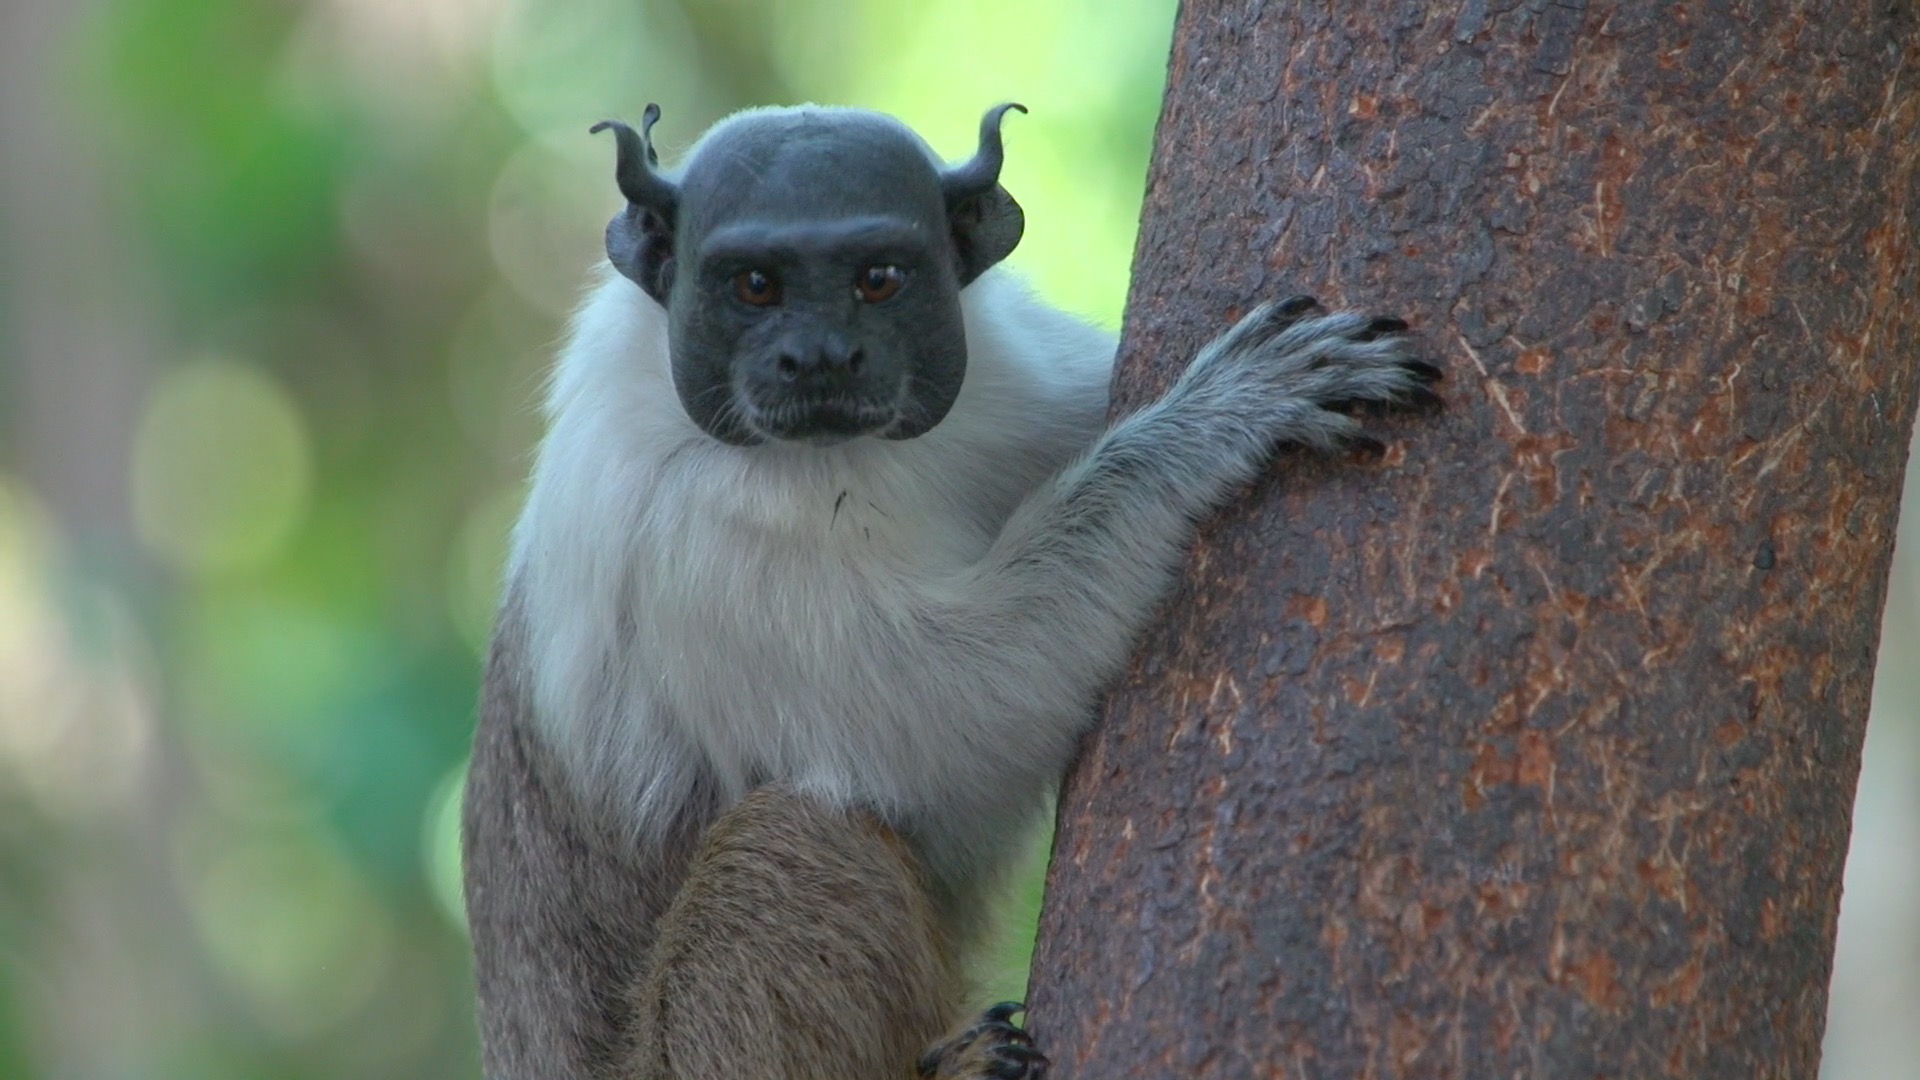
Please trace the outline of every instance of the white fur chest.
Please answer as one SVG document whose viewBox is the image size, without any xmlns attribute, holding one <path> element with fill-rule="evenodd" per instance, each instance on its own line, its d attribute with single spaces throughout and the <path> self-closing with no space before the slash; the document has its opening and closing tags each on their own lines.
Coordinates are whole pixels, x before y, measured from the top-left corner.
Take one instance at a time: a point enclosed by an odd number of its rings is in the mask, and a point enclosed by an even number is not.
<svg viewBox="0 0 1920 1080">
<path fill-rule="evenodd" d="M 786 446 L 730 447 L 707 438 L 685 418 L 670 383 L 663 312 L 623 279 L 609 278 L 584 308 L 556 372 L 549 408 L 551 425 L 516 539 L 511 576 L 528 620 L 536 722 L 580 780 L 609 797 L 642 829 L 707 778 L 729 802 L 757 782 L 783 779 L 838 799 L 906 805 L 946 763 L 927 760 L 916 728 L 945 718 L 912 644 L 926 617 L 923 599 L 959 582 L 1021 500 L 1087 445 L 1104 423 L 1112 338 L 1032 300 L 1017 282 L 995 270 L 964 292 L 969 348 L 968 380 L 950 416 L 926 436 L 900 443 L 866 439 L 828 450 Z"/>
</svg>

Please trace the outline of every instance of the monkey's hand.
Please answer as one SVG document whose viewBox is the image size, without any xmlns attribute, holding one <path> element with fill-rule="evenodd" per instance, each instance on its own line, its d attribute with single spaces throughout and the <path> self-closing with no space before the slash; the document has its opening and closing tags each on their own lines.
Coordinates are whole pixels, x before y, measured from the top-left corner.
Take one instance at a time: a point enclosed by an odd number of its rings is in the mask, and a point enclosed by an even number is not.
<svg viewBox="0 0 1920 1080">
<path fill-rule="evenodd" d="M 928 1050 L 918 1062 L 917 1075 L 921 1080 L 1044 1080 L 1049 1061 L 1033 1047 L 1031 1036 L 1010 1021 L 1011 1016 L 1025 1008 L 1018 1002 L 1004 1002 L 986 1011 L 977 1021 Z"/>
<path fill-rule="evenodd" d="M 1236 418 L 1247 427 L 1241 432 L 1267 445 L 1294 444 L 1325 451 L 1353 446 L 1376 451 L 1383 448 L 1350 413 L 1354 406 L 1369 405 L 1429 410 L 1442 403 L 1431 385 L 1443 376 L 1439 368 L 1413 357 L 1404 321 L 1349 312 L 1315 315 L 1319 305 L 1313 297 L 1299 296 L 1260 306 L 1201 351 L 1168 398 Z"/>
</svg>

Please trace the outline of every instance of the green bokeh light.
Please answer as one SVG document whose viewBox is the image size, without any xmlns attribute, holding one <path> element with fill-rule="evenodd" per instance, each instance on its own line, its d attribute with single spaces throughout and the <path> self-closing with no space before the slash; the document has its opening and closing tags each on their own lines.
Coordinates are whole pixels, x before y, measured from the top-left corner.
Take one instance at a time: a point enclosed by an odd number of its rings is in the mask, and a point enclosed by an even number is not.
<svg viewBox="0 0 1920 1080">
<path fill-rule="evenodd" d="M 212 962 L 242 996 L 258 1020 L 276 1034 L 291 1039 L 310 1037 L 350 1018 L 373 996 L 393 951 L 394 928 L 386 911 L 352 864 L 313 822 L 255 835 L 219 838 L 203 864 L 187 867 L 189 895 Z"/>
<path fill-rule="evenodd" d="M 153 394 L 136 437 L 132 471 L 135 520 L 143 538 L 160 555 L 182 570 L 201 572 L 256 568 L 270 560 L 292 533 L 306 509 L 311 487 L 311 465 L 306 429 L 299 410 L 277 383 L 258 369 L 227 360 L 199 360 L 164 374 Z"/>
</svg>

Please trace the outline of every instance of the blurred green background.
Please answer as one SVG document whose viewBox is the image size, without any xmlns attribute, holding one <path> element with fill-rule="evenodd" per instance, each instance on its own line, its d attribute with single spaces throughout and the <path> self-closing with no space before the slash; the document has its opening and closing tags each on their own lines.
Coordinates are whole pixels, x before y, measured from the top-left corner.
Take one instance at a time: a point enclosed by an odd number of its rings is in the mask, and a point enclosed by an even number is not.
<svg viewBox="0 0 1920 1080">
<path fill-rule="evenodd" d="M 504 542 L 539 430 L 534 405 L 549 352 L 616 208 L 611 142 L 586 136 L 590 122 L 663 104 L 659 140 L 669 159 L 713 120 L 745 104 L 810 100 L 868 105 L 901 115 L 952 158 L 969 154 L 981 109 L 1011 97 L 1034 111 L 1009 123 L 1006 182 L 1028 208 L 1029 234 L 1014 259 L 1058 303 L 1117 324 L 1174 11 L 1172 0 L 882 2 L 417 0 L 6 0 L 0 32 L 0 1078 L 477 1077 L 468 959 L 459 916 L 454 812 Z M 1830 1076 L 1918 1076 L 1920 1001 L 1920 746 L 1913 665 L 1883 667 L 1856 847 L 1835 1003 Z M 1027 884 L 989 978 L 1001 997 L 1019 991 L 1037 883 Z M 1915 654 L 1920 598 L 1909 550 L 1890 601 L 1885 656 Z"/>
</svg>

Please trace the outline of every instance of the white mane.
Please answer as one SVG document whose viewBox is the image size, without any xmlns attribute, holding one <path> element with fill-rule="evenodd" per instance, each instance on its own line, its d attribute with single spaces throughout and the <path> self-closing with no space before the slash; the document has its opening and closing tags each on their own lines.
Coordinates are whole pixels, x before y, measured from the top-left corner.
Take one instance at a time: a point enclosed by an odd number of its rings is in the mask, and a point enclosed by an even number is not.
<svg viewBox="0 0 1920 1080">
<path fill-rule="evenodd" d="M 993 689 L 968 685 L 968 672 L 923 670 L 932 651 L 902 646 L 916 634 L 932 634 L 923 598 L 961 587 L 1019 501 L 1088 446 L 1105 425 L 1113 337 L 1042 304 L 1005 270 L 995 268 L 961 292 L 969 362 L 962 391 L 946 420 L 921 438 L 895 442 L 866 437 L 826 450 L 780 444 L 741 448 L 710 439 L 687 418 L 671 382 L 665 310 L 626 279 L 607 271 L 581 311 L 557 365 L 546 410 L 550 421 L 508 571 L 525 612 L 536 724 L 577 780 L 643 832 L 689 798 L 697 776 L 712 776 L 729 803 L 757 781 L 783 779 L 831 799 L 864 803 L 907 815 L 938 793 L 988 781 L 981 769 L 1012 769 L 1021 804 L 999 811 L 1024 815 L 1053 778 L 1029 776 L 1036 765 L 983 745 L 976 761 L 954 761 L 917 736 L 931 723 L 967 723 Z M 955 694 L 973 705 L 935 716 Z"/>
</svg>

